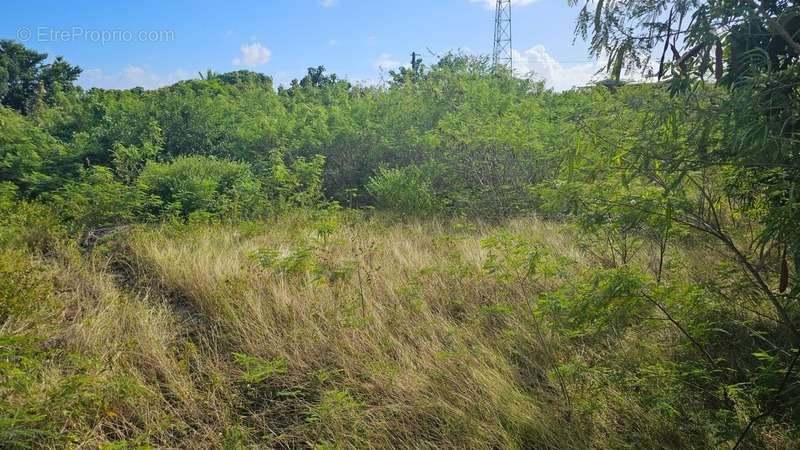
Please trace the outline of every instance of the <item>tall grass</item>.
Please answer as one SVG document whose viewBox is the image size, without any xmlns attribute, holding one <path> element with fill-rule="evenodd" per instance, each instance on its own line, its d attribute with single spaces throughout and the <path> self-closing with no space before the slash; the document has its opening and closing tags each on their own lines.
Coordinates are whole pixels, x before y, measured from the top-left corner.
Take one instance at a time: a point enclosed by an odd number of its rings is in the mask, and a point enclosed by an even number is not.
<svg viewBox="0 0 800 450">
<path fill-rule="evenodd" d="M 666 373 L 643 373 L 642 368 L 663 367 L 676 357 L 680 334 L 666 323 L 626 329 L 604 340 L 572 339 L 559 331 L 538 303 L 549 294 L 571 285 L 595 264 L 578 246 L 576 236 L 563 226 L 531 219 L 513 221 L 501 227 L 477 223 L 393 222 L 336 215 L 298 215 L 255 224 L 139 227 L 83 254 L 69 248 L 47 261 L 16 253 L 6 257 L 40 271 L 25 270 L 49 288 L 29 293 L 48 302 L 34 314 L 12 316 L 3 326 L 3 348 L 8 351 L 12 337 L 29 336 L 28 351 L 36 367 L 28 368 L 4 401 L 0 444 L 54 447 L 279 448 L 526 448 L 549 449 L 622 448 L 700 448 L 712 445 L 711 429 L 686 420 L 679 412 L 684 386 Z M 498 233 L 524 237 L 543 249 L 554 268 L 543 276 L 521 275 L 502 252 L 510 250 L 485 244 Z M 12 421 L 9 411 L 30 413 L 30 421 Z M 779 432 L 772 444 L 790 448 Z"/>
</svg>

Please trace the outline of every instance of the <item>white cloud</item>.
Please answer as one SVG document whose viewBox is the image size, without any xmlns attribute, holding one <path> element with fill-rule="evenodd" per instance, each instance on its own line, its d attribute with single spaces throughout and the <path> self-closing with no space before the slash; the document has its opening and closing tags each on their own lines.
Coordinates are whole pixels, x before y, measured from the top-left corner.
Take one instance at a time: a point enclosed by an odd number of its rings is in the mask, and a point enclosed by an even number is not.
<svg viewBox="0 0 800 450">
<path fill-rule="evenodd" d="M 130 65 L 118 73 L 107 73 L 100 69 L 89 69 L 84 71 L 81 75 L 78 81 L 79 85 L 88 88 L 95 87 L 109 89 L 127 89 L 135 87 L 142 87 L 146 89 L 153 89 L 173 84 L 179 81 L 196 78 L 192 73 L 181 69 L 164 74 L 155 72 L 147 67 Z"/>
<path fill-rule="evenodd" d="M 271 50 L 259 42 L 255 42 L 251 44 L 243 44 L 240 48 L 241 54 L 232 61 L 235 66 L 255 67 L 266 64 L 271 60 Z"/>
<path fill-rule="evenodd" d="M 325 8 L 329 8 L 335 6 L 338 2 L 338 0 L 320 0 L 319 2 L 321 6 Z"/>
<path fill-rule="evenodd" d="M 333 47 L 338 47 L 339 45 L 339 44 L 338 40 L 334 39 L 332 39 L 327 42 L 328 46 Z"/>
<path fill-rule="evenodd" d="M 469 0 L 470 3 L 477 3 L 482 4 L 488 9 L 495 9 L 496 5 L 496 0 Z M 532 4 L 539 0 L 512 0 L 512 6 L 524 6 Z"/>
<path fill-rule="evenodd" d="M 603 78 L 594 74 L 602 67 L 597 62 L 589 62 L 565 66 L 548 53 L 544 45 L 537 45 L 521 53 L 516 50 L 513 51 L 513 59 L 515 71 L 523 75 L 533 72 L 535 77 L 544 80 L 547 86 L 559 91 L 589 84 L 594 80 Z"/>
<path fill-rule="evenodd" d="M 387 53 L 382 53 L 374 62 L 375 67 L 381 70 L 391 70 L 396 69 L 402 64 L 394 58 L 391 54 Z"/>
</svg>

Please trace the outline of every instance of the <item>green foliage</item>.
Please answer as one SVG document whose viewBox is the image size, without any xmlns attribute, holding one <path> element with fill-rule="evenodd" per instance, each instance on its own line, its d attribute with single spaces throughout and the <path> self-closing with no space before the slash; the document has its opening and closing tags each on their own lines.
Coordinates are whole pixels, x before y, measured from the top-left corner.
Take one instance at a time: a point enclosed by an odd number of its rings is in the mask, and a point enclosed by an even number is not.
<svg viewBox="0 0 800 450">
<path fill-rule="evenodd" d="M 52 104 L 58 92 L 73 88 L 72 83 L 77 79 L 81 72 L 80 68 L 71 65 L 58 56 L 52 63 L 44 64 L 48 54 L 41 54 L 26 48 L 21 44 L 8 40 L 0 40 L 0 103 L 4 106 L 14 109 L 22 113 L 28 113 L 36 109 L 40 101 Z"/>
<path fill-rule="evenodd" d="M 159 148 L 148 142 L 139 147 L 133 146 L 127 146 L 117 143 L 114 148 L 113 153 L 114 164 L 116 175 L 129 184 L 134 181 L 145 167 L 148 161 L 154 160 L 158 156 Z"/>
<path fill-rule="evenodd" d="M 17 186 L 10 182 L 0 182 L 0 212 L 4 215 L 9 214 L 16 201 L 17 193 Z"/>
<path fill-rule="evenodd" d="M 302 243 L 295 248 L 285 252 L 270 248 L 262 248 L 250 253 L 250 258 L 256 262 L 259 268 L 273 274 L 287 277 L 291 279 L 303 278 L 307 275 L 311 275 L 315 281 L 325 283 L 333 283 L 350 279 L 356 269 L 351 261 L 339 262 L 331 258 L 332 249 L 340 243 L 329 241 L 329 237 L 338 225 L 335 218 L 332 214 L 327 214 L 323 219 L 318 221 L 315 226 L 316 235 L 311 243 Z"/>
<path fill-rule="evenodd" d="M 224 74 L 207 80 L 184 82 L 146 95 L 143 102 L 149 117 L 155 120 L 163 134 L 164 152 L 171 156 L 188 155 L 202 155 L 239 160 L 245 160 L 251 163 L 263 162 L 269 151 L 282 143 L 284 130 L 288 125 L 286 112 L 274 91 L 262 83 L 228 83 Z"/>
<path fill-rule="evenodd" d="M 564 139 L 545 112 L 552 98 L 538 83 L 495 74 L 484 59 L 449 54 L 436 64 L 416 67 L 414 74 L 386 87 L 357 87 L 326 73 L 323 67 L 311 68 L 305 78 L 275 93 L 268 78 L 247 71 L 209 75 L 159 90 L 61 92 L 48 107 L 38 110 L 30 123 L 16 117 L 6 146 L 22 146 L 22 136 L 54 136 L 55 142 L 35 142 L 29 146 L 4 152 L 8 174 L 0 174 L 0 179 L 15 181 L 27 195 L 61 189 L 64 179 L 79 181 L 81 167 L 96 166 L 111 167 L 118 181 L 134 185 L 149 162 L 159 164 L 181 156 L 210 156 L 247 164 L 275 209 L 316 206 L 326 197 L 354 206 L 376 204 L 384 208 L 396 207 L 419 213 L 436 211 L 452 214 L 469 214 L 498 218 L 531 210 L 537 203 L 530 187 L 551 175 L 555 160 L 551 147 Z M 392 176 L 389 167 L 408 173 Z M 169 199 L 164 207 L 175 208 L 178 204 Z M 201 210 L 217 214 L 204 205 Z M 181 209 L 185 217 L 193 211 Z"/>
<path fill-rule="evenodd" d="M 354 399 L 349 392 L 340 390 L 331 390 L 323 393 L 320 403 L 314 407 L 308 417 L 308 421 L 313 422 L 325 422 L 343 419 L 343 415 L 358 412 L 363 406 L 363 404 Z"/>
<path fill-rule="evenodd" d="M 321 443 L 316 445 L 315 448 L 336 448 L 329 443 L 345 439 L 352 442 L 358 442 L 360 437 L 366 432 L 363 427 L 362 415 L 364 414 L 365 405 L 354 398 L 352 394 L 346 390 L 335 389 L 323 392 L 320 402 L 312 407 L 305 420 L 316 428 Z"/>
<path fill-rule="evenodd" d="M 284 358 L 275 358 L 269 361 L 239 353 L 233 355 L 236 363 L 244 369 L 242 376 L 243 380 L 249 383 L 261 383 L 276 375 L 282 375 L 286 373 L 288 369 L 288 361 Z"/>
<path fill-rule="evenodd" d="M 28 257 L 24 252 L 11 250 L 0 250 L 0 324 L 13 317 L 26 317 L 34 311 L 48 305 L 52 299 L 52 287 L 46 283 L 42 281 L 41 268 L 31 264 Z"/>
<path fill-rule="evenodd" d="M 270 195 L 276 207 L 282 209 L 289 207 L 311 207 L 318 204 L 323 200 L 322 185 L 322 176 L 325 164 L 325 157 L 321 155 L 316 155 L 309 160 L 303 157 L 296 158 L 290 165 L 286 164 L 284 154 L 278 150 L 273 150 L 270 154 L 270 167 L 266 185 Z"/>
<path fill-rule="evenodd" d="M 98 228 L 134 222 L 146 218 L 143 212 L 146 204 L 155 202 L 155 199 L 148 199 L 146 195 L 136 187 L 127 185 L 115 180 L 114 176 L 108 168 L 98 166 L 83 170 L 80 181 L 70 182 L 48 197 L 53 207 L 62 217 L 66 221 L 79 227 Z"/>
<path fill-rule="evenodd" d="M 120 376 L 111 378 L 99 361 L 76 354 L 58 355 L 52 351 L 41 350 L 42 343 L 35 338 L 0 336 L 0 391 L 4 394 L 0 404 L 0 447 L 15 448 L 68 447 L 83 444 L 81 436 L 102 423 L 116 410 L 133 406 L 136 400 L 146 394 L 137 380 Z M 53 367 L 51 362 L 57 355 L 60 360 L 61 367 Z M 53 370 L 63 370 L 62 376 L 53 377 Z"/>
<path fill-rule="evenodd" d="M 558 328 L 573 336 L 601 337 L 606 334 L 620 335 L 629 327 L 640 323 L 640 318 L 653 308 L 643 297 L 642 292 L 648 286 L 643 276 L 625 268 L 594 271 L 581 281 L 560 292 L 551 293 L 544 297 L 540 307 L 549 314 L 557 324 Z"/>
<path fill-rule="evenodd" d="M 264 195 L 261 184 L 252 173 L 247 165 L 219 159 L 199 156 L 181 157 L 170 163 L 148 163 L 136 181 L 140 190 L 153 198 L 147 204 L 157 214 L 169 216 L 173 214 L 186 219 L 195 212 L 205 212 L 220 218 L 231 219 L 256 217 L 264 208 Z"/>
<path fill-rule="evenodd" d="M 273 249 L 259 249 L 250 256 L 259 263 L 257 264 L 263 269 L 274 269 L 278 274 L 295 275 L 304 274 L 314 269 L 315 265 L 314 248 L 310 246 L 304 245 L 297 249 L 292 251 L 285 255 Z"/>
<path fill-rule="evenodd" d="M 217 74 L 211 73 L 211 75 L 204 78 L 206 80 L 215 79 L 223 83 L 238 86 L 255 85 L 267 89 L 272 89 L 272 79 L 269 77 L 261 73 L 245 70 L 240 70 L 238 71 L 222 74 Z"/>
<path fill-rule="evenodd" d="M 60 242 L 65 236 L 65 231 L 63 223 L 50 207 L 39 203 L 24 201 L 19 201 L 15 194 L 17 190 L 15 186 L 9 183 L 0 183 L 0 248 L 6 246 L 13 247 L 18 246 L 46 252 L 50 250 Z"/>
<path fill-rule="evenodd" d="M 800 218 L 797 195 L 799 184 L 796 114 L 800 102 L 797 87 L 800 46 L 796 39 L 800 23 L 798 6 L 790 2 L 712 1 L 688 2 L 661 0 L 655 2 L 585 3 L 579 16 L 578 33 L 591 38 L 593 54 L 606 54 L 628 67 L 642 68 L 660 53 L 659 78 L 668 78 L 667 90 L 673 98 L 651 105 L 646 129 L 639 130 L 641 145 L 630 146 L 622 155 L 637 175 L 658 186 L 665 197 L 677 197 L 686 201 L 676 209 L 674 219 L 719 239 L 770 301 L 781 321 L 792 332 L 795 345 L 800 345 L 800 329 L 796 324 L 799 312 L 787 310 L 776 298 L 790 290 L 790 259 L 800 263 L 800 236 L 795 225 Z M 761 261 L 741 248 L 775 246 L 782 248 L 777 291 L 766 281 L 774 275 L 753 270 Z M 749 243 L 739 243 L 729 230 L 742 216 L 758 225 L 758 236 Z M 718 84 L 715 89 L 704 80 L 712 76 Z M 672 58 L 665 57 L 669 48 Z"/>
<path fill-rule="evenodd" d="M 0 116 L 0 320 L 35 317 L 53 293 L 31 257 L 56 267 L 67 228 L 73 241 L 82 229 L 160 220 L 190 222 L 161 230 L 213 230 L 222 221 L 257 220 L 274 213 L 295 217 L 289 240 L 258 240 L 245 250 L 255 263 L 240 276 L 253 278 L 254 290 L 240 299 L 236 256 L 221 263 L 213 283 L 179 276 L 167 265 L 153 278 L 175 278 L 173 287 L 208 313 L 225 300 L 224 322 L 245 307 L 242 321 L 226 324 L 252 349 L 285 335 L 284 349 L 303 360 L 305 345 L 324 355 L 332 344 L 355 336 L 357 344 L 321 365 L 343 365 L 356 388 L 330 380 L 305 380 L 289 371 L 288 359 L 233 354 L 236 383 L 226 383 L 229 356 L 189 355 L 166 370 L 149 360 L 138 379 L 157 374 L 159 394 L 193 377 L 203 383 L 170 391 L 170 423 L 197 420 L 182 428 L 160 423 L 147 433 L 170 435 L 161 447 L 211 433 L 232 445 L 372 446 L 371 429 L 419 408 L 422 420 L 403 432 L 424 434 L 430 446 L 454 445 L 493 418 L 447 410 L 449 394 L 494 414 L 493 395 L 515 412 L 483 442 L 525 445 L 541 433 L 529 393 L 545 394 L 549 418 L 563 416 L 592 437 L 577 441 L 584 447 L 631 448 L 651 443 L 678 448 L 729 446 L 750 418 L 761 417 L 758 445 L 796 433 L 798 389 L 792 362 L 797 347 L 798 287 L 797 54 L 791 42 L 799 24 L 788 3 L 765 4 L 758 14 L 747 2 L 586 2 L 577 29 L 591 36 L 592 51 L 608 57 L 609 86 L 554 93 L 539 83 L 492 70 L 487 59 L 448 54 L 434 64 L 397 71 L 385 86 L 354 86 L 319 67 L 276 92 L 269 77 L 248 71 L 206 75 L 158 90 L 84 91 L 70 87 L 77 70 L 60 59 L 46 66 L 42 55 L 4 40 L 0 46 Z M 106 368 L 115 364 L 47 346 L 37 336 L 0 336 L 0 446 L 52 447 L 77 445 L 73 436 L 109 432 L 118 447 L 149 439 L 134 436 L 138 421 L 105 428 L 117 406 L 142 397 L 137 382 Z M 557 228 L 559 236 L 530 235 L 514 220 L 502 232 L 487 232 L 481 220 L 427 245 L 400 240 L 390 261 L 425 261 L 411 279 L 379 280 L 374 243 L 345 241 L 383 216 L 353 228 L 334 202 L 408 215 L 500 220 L 543 213 L 572 225 Z M 400 373 L 400 362 L 380 360 L 404 344 L 425 358 L 421 343 L 433 335 L 443 337 L 431 354 L 446 355 L 434 364 Z M 653 49 L 676 55 L 660 67 L 667 84 L 624 86 L 625 71 L 651 61 Z M 231 384 L 236 411 L 215 411 L 214 421 L 235 416 L 236 425 L 220 434 L 199 411 L 216 405 Z M 229 242 L 266 236 L 279 220 L 241 224 Z M 298 293 L 322 295 L 285 313 L 281 301 Z M 374 332 L 415 325 L 369 347 Z M 436 384 L 467 372 L 476 378 L 456 387 Z M 75 340 L 92 324 L 74 322 L 63 335 Z M 207 384 L 215 391 L 205 401 L 183 401 Z M 230 342 L 213 327 L 211 354 Z M 399 382 L 382 387 L 370 376 L 381 370 Z M 93 295 L 95 289 L 60 281 L 59 288 Z M 302 336 L 303 313 L 313 319 L 314 336 Z M 274 316 L 277 327 L 257 331 L 247 328 Z M 403 399 L 421 385 L 426 397 L 413 404 Z M 445 310 L 431 330 L 415 326 Z M 113 255 L 108 271 L 125 265 L 125 256 Z M 366 407 L 389 391 L 392 404 Z M 109 284 L 141 275 L 127 271 Z M 363 351 L 370 362 L 350 361 Z M 470 245 L 459 238 L 480 233 Z M 678 22 L 688 27 L 675 39 Z M 73 311 L 50 314 L 71 319 Z M 713 74 L 718 86 L 702 81 Z"/>
<path fill-rule="evenodd" d="M 61 143 L 31 123 L 24 117 L 9 109 L 0 106 L 0 126 L 4 131 L 0 135 L 0 182 L 12 182 L 18 187 L 21 193 L 27 196 L 32 196 L 48 190 L 56 189 L 59 183 L 58 173 L 62 173 L 65 169 L 57 164 L 60 158 L 66 151 Z"/>
<path fill-rule="evenodd" d="M 366 187 L 367 191 L 375 198 L 376 206 L 384 209 L 398 212 L 404 214 L 424 214 L 432 212 L 436 209 L 432 180 L 418 166 L 409 166 L 397 169 L 380 168 L 376 176 L 372 177 Z"/>
<path fill-rule="evenodd" d="M 510 283 L 537 283 L 565 273 L 571 262 L 563 256 L 554 255 L 552 251 L 540 242 L 520 235 L 507 232 L 503 232 L 486 238 L 481 241 L 481 246 L 489 252 L 486 260 L 483 265 L 484 272 L 498 280 Z"/>
<path fill-rule="evenodd" d="M 101 361 L 95 358 L 57 348 L 45 338 L 52 332 L 52 317 L 64 313 L 47 265 L 33 262 L 30 255 L 18 250 L 0 249 L 0 448 L 62 448 L 85 444 L 85 437 L 116 416 L 115 411 L 125 410 L 147 395 L 139 381 L 123 374 L 114 373 Z M 20 323 L 29 324 L 19 328 Z"/>
</svg>

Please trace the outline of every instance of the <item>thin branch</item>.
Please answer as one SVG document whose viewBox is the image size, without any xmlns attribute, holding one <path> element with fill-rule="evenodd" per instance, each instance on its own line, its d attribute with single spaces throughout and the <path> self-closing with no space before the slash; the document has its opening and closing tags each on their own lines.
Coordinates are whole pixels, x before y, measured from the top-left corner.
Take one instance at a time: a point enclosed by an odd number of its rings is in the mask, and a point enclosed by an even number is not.
<svg viewBox="0 0 800 450">
<path fill-rule="evenodd" d="M 641 292 L 641 295 L 650 303 L 657 307 L 673 325 L 675 325 L 683 335 L 689 339 L 693 346 L 698 349 L 707 360 L 712 367 L 716 367 L 716 362 L 707 350 L 676 320 L 662 304 L 645 292 Z"/>
</svg>

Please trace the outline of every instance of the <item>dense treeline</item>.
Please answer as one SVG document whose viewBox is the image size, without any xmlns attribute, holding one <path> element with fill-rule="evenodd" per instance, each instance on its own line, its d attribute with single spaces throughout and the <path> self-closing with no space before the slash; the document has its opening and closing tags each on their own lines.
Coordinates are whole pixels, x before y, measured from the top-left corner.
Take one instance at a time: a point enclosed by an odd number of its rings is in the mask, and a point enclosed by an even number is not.
<svg viewBox="0 0 800 450">
<path fill-rule="evenodd" d="M 318 67 L 287 87 L 275 87 L 268 76 L 250 72 L 212 73 L 156 90 L 84 90 L 73 85 L 81 70 L 8 41 L 0 42 L 0 299 L 0 420 L 0 446 L 138 445 L 240 447 L 727 448 L 795 448 L 800 436 L 800 346 L 798 112 L 798 18 L 791 4 L 659 1 L 650 4 L 586 2 L 577 25 L 597 56 L 609 56 L 610 79 L 600 85 L 558 93 L 538 82 L 493 69 L 485 59 L 449 54 L 433 65 L 393 72 L 385 86 L 356 86 Z M 658 82 L 625 85 L 622 71 L 650 64 L 659 55 Z"/>
<path fill-rule="evenodd" d="M 229 217 L 229 207 L 250 218 L 282 205 L 317 201 L 321 195 L 349 206 L 380 205 L 407 213 L 432 212 L 499 217 L 530 209 L 536 202 L 530 188 L 556 172 L 558 152 L 571 138 L 557 126 L 554 108 L 577 108 L 594 101 L 592 92 L 568 100 L 545 90 L 541 84 L 508 76 L 492 76 L 485 61 L 450 55 L 429 69 L 420 68 L 418 74 L 398 74 L 388 87 L 359 87 L 325 74 L 323 68 L 311 69 L 305 78 L 287 89 L 274 90 L 269 78 L 253 73 L 210 74 L 203 80 L 188 81 L 154 91 L 117 91 L 61 89 L 52 106 L 21 116 L 24 111 L 3 110 L 8 145 L 0 179 L 15 184 L 19 197 L 66 205 L 80 205 L 88 191 L 113 191 L 120 203 L 99 208 L 119 213 L 90 218 L 76 218 L 77 210 L 64 212 L 85 225 L 100 226 L 129 221 L 132 216 L 142 220 L 202 213 Z M 187 170 L 196 175 L 194 180 L 183 177 Z M 151 185 L 159 177 L 160 186 Z"/>
</svg>

